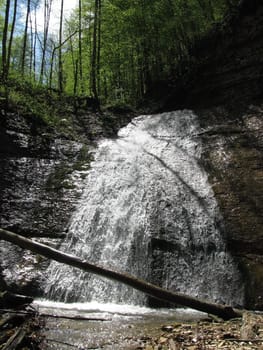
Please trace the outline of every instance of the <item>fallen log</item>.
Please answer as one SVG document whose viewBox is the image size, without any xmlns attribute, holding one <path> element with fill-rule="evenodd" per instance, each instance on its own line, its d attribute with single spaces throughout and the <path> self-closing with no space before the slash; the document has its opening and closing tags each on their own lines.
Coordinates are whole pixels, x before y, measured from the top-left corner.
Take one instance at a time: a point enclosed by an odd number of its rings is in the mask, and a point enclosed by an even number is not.
<svg viewBox="0 0 263 350">
<path fill-rule="evenodd" d="M 27 332 L 23 327 L 19 327 L 21 328 L 18 328 L 12 336 L 11 336 L 3 347 L 2 350 L 14 350 L 18 348 L 22 343 L 27 334 Z"/>
<path fill-rule="evenodd" d="M 0 330 L 6 326 L 7 324 L 11 324 L 15 326 L 21 325 L 25 320 L 25 316 L 20 314 L 21 313 L 14 312 L 12 313 L 8 313 L 3 315 L 0 320 Z"/>
<path fill-rule="evenodd" d="M 113 319 L 106 317 L 108 318 L 96 317 L 90 317 L 75 315 L 77 316 L 68 316 L 55 314 L 43 313 L 38 312 L 38 316 L 41 317 L 60 319 L 65 319 L 81 321 L 96 321 L 103 322 L 110 321 Z M 35 315 L 30 310 L 29 312 L 25 311 L 19 311 L 17 312 L 12 310 L 4 309 L 0 309 L 0 313 L 2 311 L 7 312 L 11 314 L 10 318 L 4 319 L 0 320 L 0 327 L 9 322 L 14 316 L 11 315 L 26 316 L 31 316 Z"/>
<path fill-rule="evenodd" d="M 9 231 L 0 228 L 0 239 L 8 241 L 21 247 L 48 258 L 83 270 L 115 281 L 123 283 L 151 296 L 158 299 L 171 303 L 192 308 L 200 311 L 218 316 L 226 320 L 233 318 L 242 317 L 243 312 L 228 305 L 217 304 L 215 303 L 188 296 L 181 293 L 174 292 L 164 289 L 128 274 L 115 271 L 115 270 L 106 268 L 98 265 L 92 264 L 75 256 L 68 254 L 21 236 Z"/>
<path fill-rule="evenodd" d="M 27 304 L 28 304 L 32 303 L 33 299 L 34 298 L 22 295 L 12 293 L 8 291 L 2 291 L 4 292 L 0 292 L 0 308 L 4 308 L 2 307 L 8 308 L 10 307 L 15 308 L 19 308 Z"/>
</svg>

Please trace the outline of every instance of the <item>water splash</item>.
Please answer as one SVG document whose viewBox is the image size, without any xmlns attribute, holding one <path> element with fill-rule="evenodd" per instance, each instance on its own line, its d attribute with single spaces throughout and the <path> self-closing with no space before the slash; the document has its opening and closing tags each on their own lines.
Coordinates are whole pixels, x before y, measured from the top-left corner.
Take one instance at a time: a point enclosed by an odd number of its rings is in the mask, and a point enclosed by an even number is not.
<svg viewBox="0 0 263 350">
<path fill-rule="evenodd" d="M 222 235 L 220 214 L 205 172 L 201 165 L 202 145 L 198 137 L 199 127 L 197 115 L 190 111 L 179 111 L 150 116 L 143 116 L 136 118 L 126 127 L 121 129 L 116 140 L 105 140 L 100 143 L 91 169 L 86 179 L 85 191 L 77 209 L 72 217 L 68 236 L 61 249 L 93 262 L 127 272 L 172 290 L 184 292 L 190 295 L 227 303 L 242 304 L 243 298 L 243 290 L 238 270 L 232 257 L 227 253 Z M 64 301 L 96 301 L 142 304 L 146 302 L 146 297 L 131 288 L 95 277 L 83 272 L 52 262 L 47 270 L 47 294 L 49 298 Z"/>
</svg>

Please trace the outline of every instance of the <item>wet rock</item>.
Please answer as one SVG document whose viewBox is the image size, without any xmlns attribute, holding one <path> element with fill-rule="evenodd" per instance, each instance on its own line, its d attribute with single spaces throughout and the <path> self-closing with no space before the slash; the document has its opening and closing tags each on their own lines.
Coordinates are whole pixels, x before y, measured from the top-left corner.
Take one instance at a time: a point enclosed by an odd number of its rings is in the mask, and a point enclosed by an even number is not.
<svg viewBox="0 0 263 350">
<path fill-rule="evenodd" d="M 225 238 L 228 248 L 235 257 L 243 276 L 246 286 L 246 308 L 262 310 L 263 306 L 262 292 L 263 288 L 263 237 L 262 233 L 263 219 L 263 115 L 262 106 L 251 106 L 237 114 L 225 108 L 217 108 L 200 112 L 201 125 L 205 131 L 211 127 L 211 122 L 217 124 L 216 131 L 211 135 L 202 134 L 205 147 L 203 157 L 210 181 L 224 219 L 225 233 Z M 240 129 L 239 133 L 222 134 L 219 130 L 221 125 L 225 125 L 227 121 L 230 127 L 237 124 Z"/>
<path fill-rule="evenodd" d="M 14 113 L 8 113 L 5 125 L 0 126 L 0 226 L 25 236 L 34 237 L 52 238 L 54 245 L 59 244 L 60 240 L 65 236 L 71 211 L 74 207 L 82 191 L 81 187 L 77 185 L 79 178 L 85 177 L 87 166 L 90 160 L 88 147 L 82 143 L 65 139 L 50 130 L 45 126 L 33 127 L 33 123 Z M 8 288 L 17 292 L 33 295 L 38 295 L 41 289 L 39 287 L 42 277 L 38 267 L 45 268 L 46 260 L 32 255 L 4 242 L 0 242 L 0 287 Z"/>
</svg>

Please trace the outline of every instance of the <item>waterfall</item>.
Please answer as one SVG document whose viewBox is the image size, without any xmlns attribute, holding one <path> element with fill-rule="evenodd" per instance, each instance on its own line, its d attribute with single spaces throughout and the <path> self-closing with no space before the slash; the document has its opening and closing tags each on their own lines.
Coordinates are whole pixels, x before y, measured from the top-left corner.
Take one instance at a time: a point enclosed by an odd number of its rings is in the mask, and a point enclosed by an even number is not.
<svg viewBox="0 0 263 350">
<path fill-rule="evenodd" d="M 85 259 L 121 271 L 125 271 L 166 288 L 215 301 L 242 305 L 243 297 L 243 289 L 239 272 L 234 260 L 226 250 L 224 241 L 221 216 L 206 174 L 201 164 L 202 146 L 198 117 L 191 111 L 186 110 L 161 114 L 137 117 L 126 127 L 120 130 L 117 139 L 100 141 L 95 157 L 85 181 L 85 189 L 77 209 L 72 216 L 67 238 L 63 243 L 60 249 Z M 65 301 L 92 301 L 143 304 L 147 302 L 147 297 L 129 287 L 97 277 L 52 261 L 47 271 L 47 295 L 50 299 Z"/>
</svg>

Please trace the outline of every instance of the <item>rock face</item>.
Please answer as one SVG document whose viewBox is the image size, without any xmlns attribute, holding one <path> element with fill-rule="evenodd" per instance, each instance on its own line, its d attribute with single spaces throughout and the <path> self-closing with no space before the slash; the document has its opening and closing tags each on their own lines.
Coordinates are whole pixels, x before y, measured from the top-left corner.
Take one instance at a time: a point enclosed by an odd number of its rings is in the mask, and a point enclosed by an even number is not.
<svg viewBox="0 0 263 350">
<path fill-rule="evenodd" d="M 44 125 L 35 125 L 34 121 L 10 112 L 5 119 L 3 115 L 0 135 L 0 226 L 18 233 L 32 237 L 42 237 L 46 239 L 57 239 L 65 233 L 70 214 L 82 189 L 74 184 L 86 172 L 83 164 L 89 160 L 90 156 L 86 145 L 77 142 L 64 139 L 56 135 Z M 1 271 L 9 287 L 24 292 L 37 293 L 38 283 L 36 282 L 39 276 L 34 268 L 42 259 L 35 257 L 13 246 L 0 242 L 1 262 Z"/>
<path fill-rule="evenodd" d="M 263 289 L 263 166 L 263 111 L 262 107 L 251 106 L 238 117 L 224 108 L 211 109 L 201 113 L 201 119 L 204 130 L 203 136 L 205 147 L 204 157 L 206 166 L 210 174 L 210 181 L 224 218 L 228 247 L 239 263 L 245 281 L 247 308 L 263 309 L 262 293 Z"/>
<path fill-rule="evenodd" d="M 226 229 L 226 239 L 229 249 L 239 262 L 246 284 L 247 308 L 263 309 L 263 197 L 263 111 L 262 107 L 263 91 L 263 3 L 259 0 L 241 0 L 237 10 L 233 13 L 205 37 L 194 45 L 190 51 L 191 61 L 184 62 L 184 71 L 172 81 L 163 84 L 164 94 L 158 94 L 158 110 L 166 111 L 182 108 L 193 108 L 200 117 L 200 121 L 204 130 L 203 136 L 206 147 L 203 157 L 207 170 L 210 174 L 210 180 L 224 218 Z"/>
<path fill-rule="evenodd" d="M 181 67 L 174 79 L 164 86 L 165 94 L 160 104 L 162 110 L 172 110 L 180 108 L 201 107 L 212 107 L 216 105 L 223 104 L 239 105 L 248 103 L 252 100 L 263 98 L 263 38 L 263 5 L 261 0 L 242 0 L 237 10 L 227 17 L 222 24 L 218 24 L 208 35 L 197 41 L 189 51 L 190 58 L 183 62 Z"/>
</svg>

